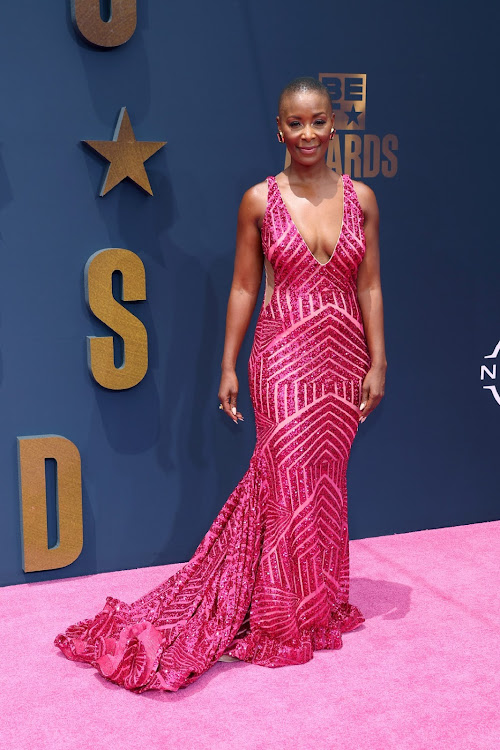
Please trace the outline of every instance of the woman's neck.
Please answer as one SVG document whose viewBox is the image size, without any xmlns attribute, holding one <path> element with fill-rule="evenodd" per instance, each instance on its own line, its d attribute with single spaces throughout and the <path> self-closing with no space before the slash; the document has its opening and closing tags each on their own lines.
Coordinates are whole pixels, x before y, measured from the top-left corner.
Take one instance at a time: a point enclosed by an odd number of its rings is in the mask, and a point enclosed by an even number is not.
<svg viewBox="0 0 500 750">
<path fill-rule="evenodd" d="M 287 170 L 284 170 L 288 177 L 290 183 L 301 184 L 308 184 L 321 181 L 327 179 L 331 179 L 331 174 L 332 170 L 327 167 L 325 162 L 321 161 L 316 164 L 310 166 L 300 164 L 292 160 Z"/>
</svg>

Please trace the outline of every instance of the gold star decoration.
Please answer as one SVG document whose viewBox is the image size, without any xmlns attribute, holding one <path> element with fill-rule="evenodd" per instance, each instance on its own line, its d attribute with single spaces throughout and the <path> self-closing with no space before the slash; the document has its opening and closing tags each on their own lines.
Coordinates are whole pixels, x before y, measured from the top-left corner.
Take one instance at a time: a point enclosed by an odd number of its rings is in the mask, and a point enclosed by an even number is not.
<svg viewBox="0 0 500 750">
<path fill-rule="evenodd" d="M 88 140 L 82 141 L 110 162 L 106 174 L 100 193 L 102 197 L 124 179 L 128 177 L 149 194 L 154 195 L 143 163 L 166 144 L 166 142 L 159 142 L 137 141 L 135 137 L 126 107 L 121 107 L 112 141 L 100 141 Z"/>
</svg>

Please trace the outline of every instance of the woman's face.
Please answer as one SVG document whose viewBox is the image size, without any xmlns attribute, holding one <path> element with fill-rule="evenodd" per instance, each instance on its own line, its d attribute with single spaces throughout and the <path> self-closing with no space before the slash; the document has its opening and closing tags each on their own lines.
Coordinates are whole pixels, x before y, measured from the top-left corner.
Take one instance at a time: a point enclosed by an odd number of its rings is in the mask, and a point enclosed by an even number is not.
<svg viewBox="0 0 500 750">
<path fill-rule="evenodd" d="M 283 133 L 286 145 L 290 153 L 291 158 L 304 165 L 312 165 L 325 158 L 326 153 L 335 116 L 332 112 L 330 98 L 320 92 L 312 91 L 302 91 L 286 95 L 284 99 L 277 121 L 278 127 Z"/>
</svg>

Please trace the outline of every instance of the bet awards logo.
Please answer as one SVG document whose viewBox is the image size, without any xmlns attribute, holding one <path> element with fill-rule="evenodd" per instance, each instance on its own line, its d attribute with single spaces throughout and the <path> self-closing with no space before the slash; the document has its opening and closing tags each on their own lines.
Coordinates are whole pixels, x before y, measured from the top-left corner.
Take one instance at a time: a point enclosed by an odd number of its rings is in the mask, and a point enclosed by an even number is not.
<svg viewBox="0 0 500 750">
<path fill-rule="evenodd" d="M 497 372 L 497 362 L 493 362 L 486 365 L 481 365 L 481 382 L 488 378 L 488 384 L 483 385 L 483 389 L 490 390 L 496 402 L 500 405 L 500 395 L 495 384 Z M 485 355 L 484 359 L 492 359 L 496 360 L 500 350 L 500 341 L 499 341 L 491 354 Z"/>
<path fill-rule="evenodd" d="M 385 177 L 395 177 L 398 167 L 397 151 L 398 147 L 398 137 L 392 133 L 382 136 L 365 133 L 367 78 L 366 74 L 353 74 L 319 73 L 319 79 L 329 91 L 335 116 L 335 126 L 338 134 L 330 144 L 327 157 L 327 164 L 339 174 L 345 173 L 354 178 L 372 178 L 381 174 Z"/>
</svg>

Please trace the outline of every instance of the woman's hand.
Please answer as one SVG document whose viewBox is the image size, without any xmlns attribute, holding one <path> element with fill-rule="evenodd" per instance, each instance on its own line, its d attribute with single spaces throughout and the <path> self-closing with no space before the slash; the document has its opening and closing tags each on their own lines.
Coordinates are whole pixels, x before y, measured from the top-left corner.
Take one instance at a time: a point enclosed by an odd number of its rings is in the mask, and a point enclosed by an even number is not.
<svg viewBox="0 0 500 750">
<path fill-rule="evenodd" d="M 360 411 L 359 422 L 364 422 L 367 416 L 374 410 L 381 400 L 384 395 L 385 387 L 386 366 L 382 367 L 372 366 L 367 373 L 363 382 L 362 391 L 362 401 L 360 407 Z"/>
<path fill-rule="evenodd" d="M 238 423 L 238 419 L 242 420 L 244 419 L 241 413 L 237 411 L 238 381 L 235 370 L 223 370 L 220 383 L 218 396 L 224 411 L 235 423 Z"/>
</svg>

